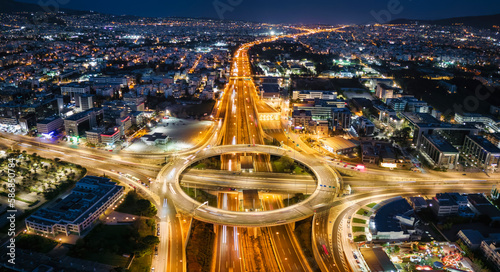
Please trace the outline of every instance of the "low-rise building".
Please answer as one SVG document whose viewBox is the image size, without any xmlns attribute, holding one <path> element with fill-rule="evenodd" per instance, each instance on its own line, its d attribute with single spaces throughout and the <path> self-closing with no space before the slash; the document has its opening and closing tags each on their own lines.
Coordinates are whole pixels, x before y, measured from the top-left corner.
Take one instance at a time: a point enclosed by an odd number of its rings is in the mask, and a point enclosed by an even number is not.
<svg viewBox="0 0 500 272">
<path fill-rule="evenodd" d="M 310 111 L 302 110 L 294 110 L 292 113 L 292 124 L 293 128 L 298 129 L 302 129 L 307 128 L 308 124 L 312 121 L 312 116 Z"/>
<path fill-rule="evenodd" d="M 481 244 L 481 243 L 484 239 L 484 236 L 477 230 L 468 229 L 466 230 L 460 230 L 457 235 L 458 238 L 467 246 L 471 249 L 474 250 L 479 248 Z"/>
<path fill-rule="evenodd" d="M 500 222 L 500 210 L 497 209 L 494 205 L 490 203 L 486 197 L 482 194 L 469 194 L 468 196 L 468 200 L 470 204 L 470 207 L 476 214 L 488 216 L 492 221 L 493 222 Z"/>
<path fill-rule="evenodd" d="M 121 135 L 120 130 L 117 126 L 112 129 L 104 132 L 100 134 L 101 143 L 106 145 L 108 146 L 112 146 L 117 142 L 120 140 Z"/>
<path fill-rule="evenodd" d="M 397 198 L 384 205 L 376 211 L 374 218 L 372 219 L 374 223 L 369 226 L 374 240 L 409 240 L 411 236 L 415 231 L 416 218 L 413 209 L 406 200 L 398 196 Z"/>
<path fill-rule="evenodd" d="M 362 156 L 362 162 L 365 163 L 374 164 L 378 164 L 380 160 L 379 150 L 378 149 L 374 144 L 373 142 L 363 142 L 360 144 Z"/>
<path fill-rule="evenodd" d="M 332 120 L 331 122 L 332 128 L 337 129 L 342 129 L 347 130 L 351 128 L 351 121 L 352 115 L 351 111 L 347 108 L 332 108 Z"/>
<path fill-rule="evenodd" d="M 428 206 L 428 204 L 426 200 L 422 197 L 410 197 L 409 200 L 411 205 L 416 212 L 418 212 L 422 210 L 422 209 L 426 209 Z"/>
<path fill-rule="evenodd" d="M 483 137 L 475 135 L 466 135 L 465 141 L 461 150 L 461 155 L 466 161 L 468 166 L 470 166 L 478 168 L 488 172 L 496 172 L 499 170 L 500 158 L 500 149 Z"/>
<path fill-rule="evenodd" d="M 74 234 L 80 235 L 86 230 L 93 225 L 104 212 L 118 201 L 123 195 L 124 187 L 118 185 L 107 178 L 90 176 L 86 176 L 80 180 L 70 194 L 62 200 L 48 208 L 42 208 L 31 215 L 25 220 L 27 229 L 43 235 L 49 235 L 53 237 L 59 233 L 63 233 L 67 235 Z"/>
<path fill-rule="evenodd" d="M 495 265 L 497 271 L 500 270 L 500 242 L 494 242 L 482 241 L 480 246 L 481 250 L 484 255 L 485 258 L 493 264 Z"/>
<path fill-rule="evenodd" d="M 167 143 L 170 138 L 170 137 L 165 134 L 159 133 L 152 133 L 154 134 L 149 134 L 142 137 L 141 138 L 141 139 L 145 144 L 150 145 L 163 145 Z"/>
<path fill-rule="evenodd" d="M 458 162 L 459 156 L 459 151 L 452 145 L 442 137 L 438 135 L 424 135 L 422 141 L 421 145 L 419 147 L 420 152 L 422 155 L 429 163 L 435 167 L 441 168 L 442 167 L 448 169 L 455 169 Z"/>
<path fill-rule="evenodd" d="M 332 100 L 337 99 L 337 92 L 333 91 L 323 91 L 307 90 L 304 90 L 300 91 L 293 91 L 292 95 L 292 99 L 296 100 L 315 99 L 317 98 L 323 100 Z"/>
<path fill-rule="evenodd" d="M 61 94 L 64 95 L 69 95 L 72 100 L 76 98 L 74 97 L 78 94 L 89 94 L 90 92 L 90 86 L 87 84 L 71 83 L 60 87 L 62 88 L 61 89 Z"/>
<path fill-rule="evenodd" d="M 96 145 L 101 143 L 101 137 L 102 129 L 93 129 L 85 132 L 86 136 L 87 143 L 91 144 Z"/>
<path fill-rule="evenodd" d="M 53 116 L 48 118 L 47 118 L 38 122 L 37 125 L 37 129 L 39 134 L 48 134 L 52 132 L 56 131 L 62 127 L 64 123 L 63 119 L 57 116 Z"/>
<path fill-rule="evenodd" d="M 446 193 L 439 193 L 441 194 L 436 194 L 436 196 L 432 198 L 430 203 L 429 205 L 434 213 L 437 217 L 445 217 L 458 214 L 459 210 L 459 206 L 457 202 L 452 198 L 450 194 Z"/>
<path fill-rule="evenodd" d="M 321 140 L 322 146 L 325 149 L 329 152 L 336 154 L 346 154 L 350 153 L 354 151 L 354 149 L 358 147 L 358 144 L 355 143 L 349 140 L 345 139 L 341 137 L 332 137 Z"/>
</svg>

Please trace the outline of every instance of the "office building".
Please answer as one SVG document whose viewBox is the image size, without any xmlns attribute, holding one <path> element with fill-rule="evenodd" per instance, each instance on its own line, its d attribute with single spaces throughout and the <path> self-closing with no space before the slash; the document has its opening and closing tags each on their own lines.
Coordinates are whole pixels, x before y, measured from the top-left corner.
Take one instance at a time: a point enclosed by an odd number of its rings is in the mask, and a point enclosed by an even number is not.
<svg viewBox="0 0 500 272">
<path fill-rule="evenodd" d="M 61 118 L 57 116 L 53 116 L 42 120 L 37 123 L 37 130 L 39 134 L 48 134 L 52 132 L 56 131 L 61 128 L 64 124 L 64 120 Z"/>
<path fill-rule="evenodd" d="M 337 99 L 337 93 L 334 91 L 323 91 L 307 90 L 303 90 L 301 91 L 293 91 L 292 98 L 294 100 L 319 99 L 322 100 L 333 100 Z"/>
<path fill-rule="evenodd" d="M 81 111 L 85 111 L 90 109 L 94 107 L 94 100 L 95 96 L 91 94 L 79 94 L 75 96 L 76 102 L 75 106 Z"/>
<path fill-rule="evenodd" d="M 352 115 L 351 111 L 347 108 L 332 108 L 331 113 L 332 113 L 331 124 L 333 129 L 342 129 L 347 130 L 351 128 L 352 119 Z"/>
<path fill-rule="evenodd" d="M 117 127 L 114 128 L 105 132 L 101 133 L 100 137 L 101 141 L 101 143 L 111 147 L 111 146 L 115 145 L 115 143 L 119 141 L 121 136 L 120 129 Z"/>
<path fill-rule="evenodd" d="M 457 215 L 459 211 L 459 204 L 452 198 L 450 194 L 444 193 L 439 193 L 441 194 L 436 194 L 436 196 L 431 199 L 430 205 L 431 209 L 436 216 L 439 217 L 445 217 L 453 215 Z"/>
<path fill-rule="evenodd" d="M 382 100 L 382 101 L 386 101 L 386 100 L 394 97 L 394 92 L 395 94 L 396 89 L 385 84 L 381 83 L 378 83 L 376 89 L 376 97 Z"/>
<path fill-rule="evenodd" d="M 496 146 L 481 136 L 473 135 L 467 135 L 464 142 L 463 146 L 461 150 L 461 154 L 462 158 L 466 161 L 466 166 L 472 166 L 483 170 L 489 172 L 494 172 L 498 171 L 499 167 L 500 159 L 500 149 Z"/>
<path fill-rule="evenodd" d="M 61 87 L 61 94 L 70 96 L 71 100 L 75 100 L 76 95 L 79 94 L 89 94 L 90 92 L 90 86 L 87 84 L 70 83 Z"/>
<path fill-rule="evenodd" d="M 420 152 L 423 156 L 429 163 L 435 167 L 440 168 L 452 169 L 456 168 L 458 162 L 459 156 L 459 151 L 442 137 L 438 135 L 424 135 L 422 141 L 421 145 L 419 147 Z"/>
<path fill-rule="evenodd" d="M 103 119 L 103 110 L 100 108 L 94 108 L 89 110 L 75 114 L 69 117 L 64 120 L 65 131 L 67 136 L 84 137 L 86 131 L 90 130 L 94 127 L 98 126 L 102 123 Z"/>
<path fill-rule="evenodd" d="M 69 195 L 60 201 L 47 208 L 43 208 L 30 215 L 25 221 L 27 229 L 43 235 L 49 235 L 53 237 L 60 233 L 64 233 L 66 235 L 75 234 L 80 236 L 84 231 L 91 227 L 106 210 L 117 202 L 123 196 L 124 187 L 118 185 L 107 178 L 91 176 L 86 176 L 76 183 L 75 187 Z"/>
<path fill-rule="evenodd" d="M 481 251 L 486 259 L 494 265 L 497 271 L 499 271 L 500 269 L 500 242 L 496 242 L 482 241 L 480 247 Z"/>
</svg>

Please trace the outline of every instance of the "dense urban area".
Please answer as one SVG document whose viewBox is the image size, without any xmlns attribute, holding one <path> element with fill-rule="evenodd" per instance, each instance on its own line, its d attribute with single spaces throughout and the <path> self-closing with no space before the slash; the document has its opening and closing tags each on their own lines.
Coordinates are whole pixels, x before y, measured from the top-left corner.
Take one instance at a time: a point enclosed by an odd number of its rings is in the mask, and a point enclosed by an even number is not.
<svg viewBox="0 0 500 272">
<path fill-rule="evenodd" d="M 2 240 L 0 271 L 410 271 L 500 271 L 500 130 L 500 25 L 478 28 L 461 23 L 435 24 L 408 21 L 360 25 L 296 25 L 208 19 L 162 18 L 108 15 L 95 12 L 0 12 L 0 236 Z"/>
</svg>

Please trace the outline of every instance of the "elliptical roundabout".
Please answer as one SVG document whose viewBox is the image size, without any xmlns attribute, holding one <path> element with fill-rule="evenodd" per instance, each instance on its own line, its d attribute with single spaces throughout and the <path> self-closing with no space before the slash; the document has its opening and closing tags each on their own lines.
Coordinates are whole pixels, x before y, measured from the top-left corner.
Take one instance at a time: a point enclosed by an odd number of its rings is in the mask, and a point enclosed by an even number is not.
<svg viewBox="0 0 500 272">
<path fill-rule="evenodd" d="M 190 215 L 198 220 L 214 224 L 241 227 L 257 227 L 278 225 L 295 222 L 309 217 L 332 201 L 340 190 L 340 178 L 326 163 L 315 157 L 302 154 L 291 150 L 273 146 L 263 145 L 224 145 L 207 148 L 197 153 L 196 157 L 190 156 L 176 157 L 159 172 L 157 180 L 160 184 L 160 194 L 172 201 L 177 210 Z M 315 191 L 305 200 L 292 206 L 270 211 L 246 212 L 228 211 L 205 205 L 193 199 L 184 192 L 179 182 L 181 174 L 189 167 L 200 160 L 228 153 L 251 153 L 268 154 L 278 156 L 290 156 L 296 161 L 305 166 L 312 172 L 317 183 Z"/>
</svg>

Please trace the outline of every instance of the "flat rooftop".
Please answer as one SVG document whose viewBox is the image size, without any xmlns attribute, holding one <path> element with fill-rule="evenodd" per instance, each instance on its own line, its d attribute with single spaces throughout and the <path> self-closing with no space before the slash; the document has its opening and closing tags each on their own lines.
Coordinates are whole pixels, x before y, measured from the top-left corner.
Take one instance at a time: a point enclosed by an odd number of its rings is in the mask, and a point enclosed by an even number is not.
<svg viewBox="0 0 500 272">
<path fill-rule="evenodd" d="M 54 121 L 54 120 L 61 119 L 59 116 L 53 116 L 49 117 L 45 119 L 38 121 L 38 124 L 48 124 Z"/>
<path fill-rule="evenodd" d="M 414 124 L 440 124 L 441 122 L 428 113 L 418 113 L 408 112 L 404 112 L 403 115 L 407 120 Z"/>
<path fill-rule="evenodd" d="M 401 224 L 399 220 L 394 217 L 399 216 L 407 216 L 413 214 L 413 209 L 405 199 L 402 198 L 391 202 L 381 207 L 376 213 L 374 218 L 376 230 L 383 232 L 398 232 L 403 230 Z"/>
<path fill-rule="evenodd" d="M 355 143 L 349 140 L 345 139 L 341 137 L 331 137 L 323 140 L 322 141 L 322 142 L 335 150 L 340 150 L 357 147 L 358 145 Z"/>
<path fill-rule="evenodd" d="M 442 137 L 438 135 L 424 135 L 438 150 L 444 153 L 451 153 L 458 154 L 459 152 L 458 150 L 445 139 Z"/>
<path fill-rule="evenodd" d="M 80 180 L 70 194 L 65 198 L 51 207 L 38 210 L 26 219 L 28 221 L 49 226 L 59 223 L 63 223 L 78 224 L 82 222 L 99 209 L 104 203 L 108 201 L 108 198 L 114 195 L 123 189 L 123 187 L 117 185 L 106 178 L 91 176 L 86 176 Z"/>
<path fill-rule="evenodd" d="M 365 261 L 368 265 L 371 271 L 383 272 L 387 271 L 388 272 L 393 272 L 398 270 L 396 268 L 382 248 L 378 247 L 379 248 L 360 248 L 360 251 Z"/>
<path fill-rule="evenodd" d="M 482 136 L 472 135 L 468 135 L 468 137 L 479 145 L 487 151 L 487 152 L 496 154 L 500 154 L 500 149 L 492 143 L 483 137 Z"/>
</svg>

